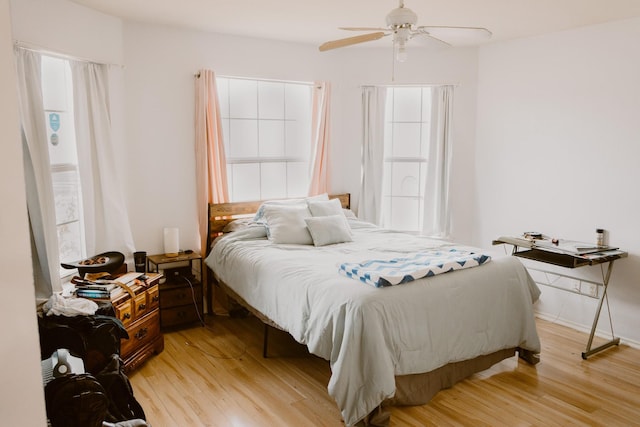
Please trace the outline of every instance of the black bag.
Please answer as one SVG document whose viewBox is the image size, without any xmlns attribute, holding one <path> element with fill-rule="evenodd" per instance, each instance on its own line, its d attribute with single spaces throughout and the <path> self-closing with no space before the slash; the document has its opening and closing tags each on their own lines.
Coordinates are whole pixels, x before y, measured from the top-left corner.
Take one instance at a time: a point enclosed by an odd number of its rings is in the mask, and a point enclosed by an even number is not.
<svg viewBox="0 0 640 427">
<path fill-rule="evenodd" d="M 60 348 L 66 348 L 83 359 L 85 371 L 95 375 L 106 367 L 114 353 L 120 354 L 120 339 L 129 338 L 127 331 L 121 321 L 115 317 L 100 315 L 92 316 L 77 316 L 73 317 L 57 316 L 49 316 L 39 319 L 41 354 L 42 359 L 48 358 L 52 352 Z"/>
<path fill-rule="evenodd" d="M 133 389 L 127 376 L 124 371 L 124 363 L 117 354 L 114 354 L 105 368 L 99 373 L 96 376 L 97 381 L 101 384 L 105 391 L 108 401 L 107 413 L 104 420 L 111 423 L 135 419 L 139 419 L 146 420 L 143 408 L 139 403 L 134 396 Z"/>
<path fill-rule="evenodd" d="M 91 374 L 70 374 L 53 379 L 45 387 L 46 412 L 52 427 L 101 427 L 107 413 L 108 399 L 103 387 Z"/>
</svg>

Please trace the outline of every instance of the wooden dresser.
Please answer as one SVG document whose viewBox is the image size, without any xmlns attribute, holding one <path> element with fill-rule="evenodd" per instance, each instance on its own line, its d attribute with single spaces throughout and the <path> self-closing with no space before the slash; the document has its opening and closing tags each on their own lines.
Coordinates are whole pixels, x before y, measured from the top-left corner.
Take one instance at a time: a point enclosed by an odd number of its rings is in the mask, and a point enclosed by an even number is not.
<svg viewBox="0 0 640 427">
<path fill-rule="evenodd" d="M 112 299 L 112 303 L 117 318 L 124 324 L 130 339 L 121 339 L 121 357 L 125 364 L 125 372 L 131 372 L 153 355 L 161 352 L 164 347 L 164 339 L 160 329 L 159 292 L 159 282 L 163 275 L 155 273 L 147 273 L 148 279 L 144 281 L 136 280 L 128 285 L 129 290 Z"/>
</svg>

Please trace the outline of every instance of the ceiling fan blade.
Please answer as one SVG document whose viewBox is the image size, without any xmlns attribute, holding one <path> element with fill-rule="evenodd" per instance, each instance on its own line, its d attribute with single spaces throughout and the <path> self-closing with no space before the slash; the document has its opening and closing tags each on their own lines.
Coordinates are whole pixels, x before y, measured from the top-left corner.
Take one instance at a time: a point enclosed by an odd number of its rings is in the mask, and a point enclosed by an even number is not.
<svg viewBox="0 0 640 427">
<path fill-rule="evenodd" d="M 386 35 L 384 32 L 374 32 L 376 33 L 371 33 L 352 37 L 331 41 L 324 43 L 319 48 L 320 51 L 324 51 L 348 46 L 351 45 L 380 39 Z"/>
<path fill-rule="evenodd" d="M 476 44 L 487 40 L 491 38 L 492 34 L 488 29 L 479 27 L 461 27 L 439 26 L 421 26 L 416 29 L 421 33 L 422 33 L 445 42 L 451 45 L 465 45 Z"/>
<path fill-rule="evenodd" d="M 451 44 L 445 41 L 431 35 L 425 32 L 416 32 L 411 35 L 410 40 L 414 41 L 415 40 L 419 46 L 423 47 L 436 48 L 442 48 L 451 47 Z"/>
<path fill-rule="evenodd" d="M 342 30 L 353 31 L 386 31 L 390 30 L 388 28 L 372 27 L 340 27 L 338 28 Z"/>
</svg>

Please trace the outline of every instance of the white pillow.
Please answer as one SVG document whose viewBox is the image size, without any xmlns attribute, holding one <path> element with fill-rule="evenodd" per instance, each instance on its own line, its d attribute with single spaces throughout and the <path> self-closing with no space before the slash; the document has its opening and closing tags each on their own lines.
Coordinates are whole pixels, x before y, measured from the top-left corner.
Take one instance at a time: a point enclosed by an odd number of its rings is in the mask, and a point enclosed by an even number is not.
<svg viewBox="0 0 640 427">
<path fill-rule="evenodd" d="M 338 215 L 321 216 L 306 218 L 305 221 L 311 235 L 315 246 L 322 246 L 353 241 L 350 227 L 346 219 L 342 213 Z"/>
<path fill-rule="evenodd" d="M 327 192 L 322 194 L 305 198 L 286 199 L 276 200 L 269 200 L 262 203 L 259 207 L 253 219 L 254 222 L 259 223 L 265 223 L 264 216 L 264 210 L 265 206 L 270 205 L 290 206 L 295 205 L 302 205 L 306 207 L 308 201 L 324 200 L 323 201 L 329 200 Z"/>
<path fill-rule="evenodd" d="M 344 215 L 341 203 L 339 199 L 332 199 L 327 201 L 319 201 L 311 200 L 307 201 L 308 206 L 311 213 L 314 217 L 334 215 Z"/>
<path fill-rule="evenodd" d="M 306 205 L 281 205 L 267 204 L 264 208 L 264 217 L 266 221 L 268 229 L 268 239 L 275 243 L 311 245 L 313 241 L 304 219 L 312 216 Z"/>
<path fill-rule="evenodd" d="M 346 218 L 349 219 L 357 219 L 357 217 L 354 212 L 349 209 L 344 208 L 342 211 Z"/>
</svg>

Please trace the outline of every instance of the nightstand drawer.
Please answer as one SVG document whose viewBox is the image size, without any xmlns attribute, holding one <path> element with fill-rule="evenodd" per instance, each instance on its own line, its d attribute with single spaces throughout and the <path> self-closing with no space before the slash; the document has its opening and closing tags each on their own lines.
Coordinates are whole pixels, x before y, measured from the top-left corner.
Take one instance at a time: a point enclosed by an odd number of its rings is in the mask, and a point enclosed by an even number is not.
<svg viewBox="0 0 640 427">
<path fill-rule="evenodd" d="M 123 359 L 127 358 L 127 357 L 138 349 L 150 343 L 160 335 L 159 321 L 158 317 L 159 315 L 158 311 L 156 311 L 134 323 L 131 328 L 127 328 L 129 339 L 121 341 L 121 354 Z"/>
<path fill-rule="evenodd" d="M 161 310 L 161 325 L 163 328 L 175 326 L 183 324 L 195 322 L 199 320 L 195 305 L 191 304 Z M 199 305 L 197 310 L 201 311 L 201 305 Z"/>
<path fill-rule="evenodd" d="M 160 307 L 162 310 L 178 306 L 189 304 L 193 305 L 194 299 L 198 305 L 201 305 L 202 297 L 201 284 L 197 282 L 193 285 L 193 289 L 189 286 L 181 285 L 163 284 L 160 294 Z"/>
</svg>

